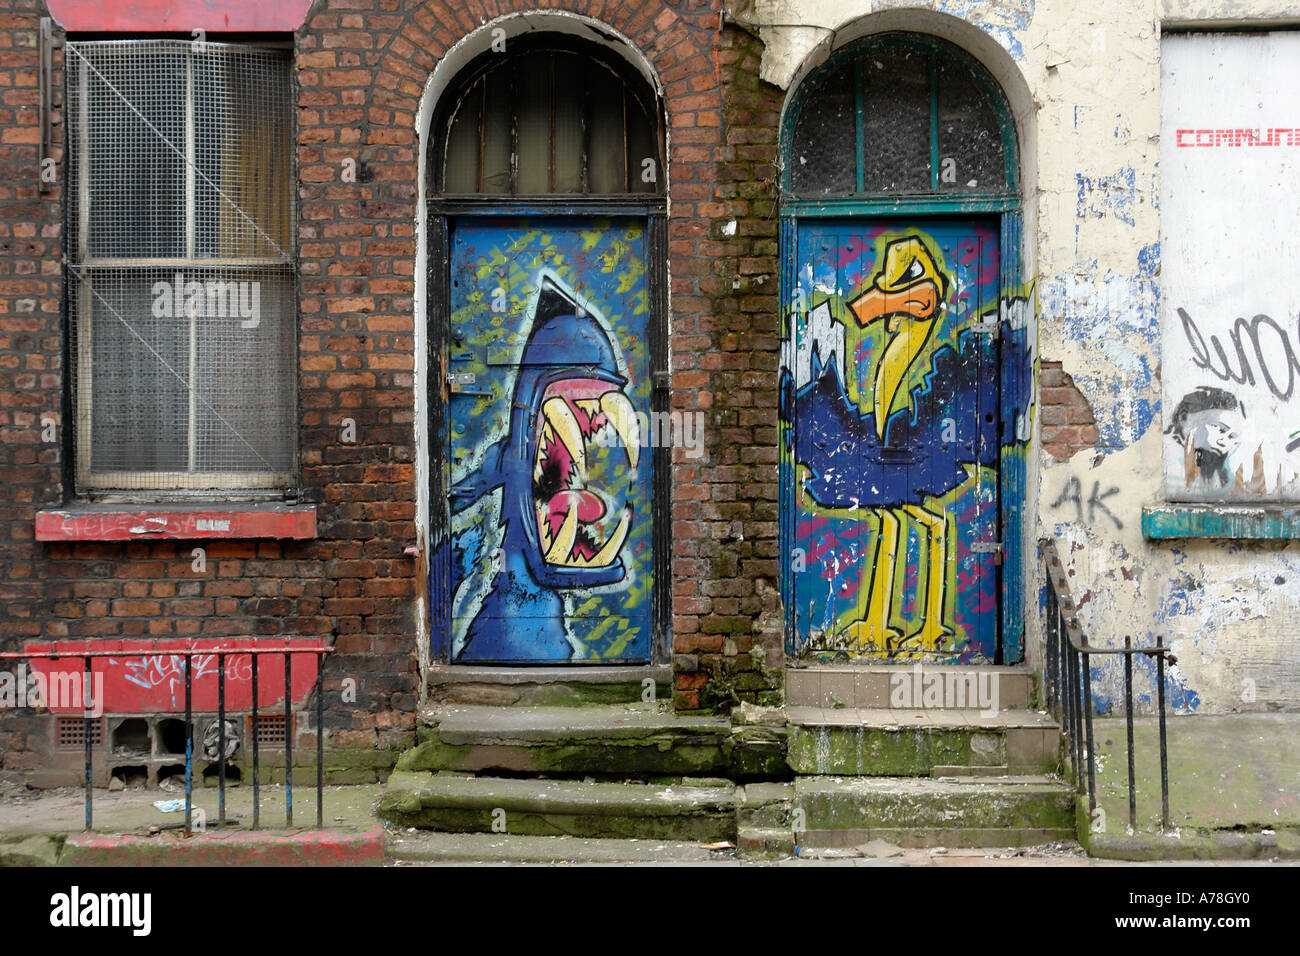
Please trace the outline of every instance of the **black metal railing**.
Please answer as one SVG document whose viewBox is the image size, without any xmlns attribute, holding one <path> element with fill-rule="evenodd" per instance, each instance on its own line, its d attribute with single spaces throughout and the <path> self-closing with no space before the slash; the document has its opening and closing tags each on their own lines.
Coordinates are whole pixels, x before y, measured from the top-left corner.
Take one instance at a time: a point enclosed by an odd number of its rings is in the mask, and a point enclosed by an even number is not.
<svg viewBox="0 0 1300 956">
<path fill-rule="evenodd" d="M 1080 625 L 1065 570 L 1052 539 L 1040 540 L 1040 552 L 1046 578 L 1045 681 L 1047 705 L 1061 723 L 1076 789 L 1085 793 L 1085 768 L 1090 821 L 1097 810 L 1091 657 L 1105 655 L 1121 655 L 1123 659 L 1127 755 L 1129 828 L 1136 830 L 1136 798 L 1134 725 L 1133 658 L 1140 655 L 1155 659 L 1162 808 L 1161 830 L 1170 828 L 1165 683 L 1165 664 L 1176 664 L 1176 658 L 1163 643 L 1163 636 L 1157 634 L 1154 647 L 1134 647 L 1130 635 L 1124 638 L 1124 647 L 1102 647 L 1090 645 Z"/>
<path fill-rule="evenodd" d="M 94 723 L 99 717 L 91 713 L 95 708 L 89 696 L 93 687 L 92 660 L 96 658 L 133 659 L 172 657 L 183 658 L 185 710 L 185 821 L 182 825 L 187 836 L 193 833 L 193 773 L 195 737 L 193 711 L 193 658 L 215 656 L 217 660 L 218 736 L 218 827 L 226 825 L 227 740 L 226 729 L 226 659 L 249 657 L 251 670 L 250 698 L 253 794 L 253 829 L 260 827 L 259 663 L 262 656 L 280 654 L 284 660 L 285 788 L 286 827 L 293 827 L 292 656 L 312 653 L 316 659 L 315 701 L 316 735 L 316 828 L 323 827 L 323 664 L 332 647 L 288 644 L 279 646 L 134 649 L 130 650 L 35 650 L 0 653 L 0 660 L 41 661 L 77 660 L 81 661 L 84 736 L 85 831 L 92 828 L 93 759 Z M 112 747 L 109 733 L 102 736 L 105 747 Z"/>
</svg>

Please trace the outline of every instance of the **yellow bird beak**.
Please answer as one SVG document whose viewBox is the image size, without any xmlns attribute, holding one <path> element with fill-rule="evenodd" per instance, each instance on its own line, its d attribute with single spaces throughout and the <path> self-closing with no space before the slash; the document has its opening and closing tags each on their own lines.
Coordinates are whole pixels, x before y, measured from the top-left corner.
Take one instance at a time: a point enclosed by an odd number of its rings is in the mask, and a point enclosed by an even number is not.
<svg viewBox="0 0 1300 956">
<path fill-rule="evenodd" d="M 865 293 L 848 304 L 861 327 L 883 318 L 891 337 L 878 363 L 873 392 L 874 415 L 879 439 L 883 442 L 886 422 L 907 371 L 929 338 L 949 287 L 949 279 L 939 270 L 934 256 L 917 236 L 891 241 L 885 248 L 884 264 Z"/>
</svg>

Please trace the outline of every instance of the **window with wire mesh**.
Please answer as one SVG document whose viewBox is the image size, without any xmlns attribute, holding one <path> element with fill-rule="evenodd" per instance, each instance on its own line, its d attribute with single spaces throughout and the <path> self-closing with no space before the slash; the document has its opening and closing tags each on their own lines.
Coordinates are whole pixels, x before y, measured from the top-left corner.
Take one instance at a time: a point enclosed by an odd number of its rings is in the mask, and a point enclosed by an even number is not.
<svg viewBox="0 0 1300 956">
<path fill-rule="evenodd" d="M 292 255 L 292 86 L 290 50 L 175 40 L 69 42 L 67 52 L 70 195 L 70 301 L 78 489 L 82 492 L 166 496 L 178 493 L 279 492 L 294 483 L 296 440 L 296 301 Z"/>
<path fill-rule="evenodd" d="M 871 40 L 833 63 L 814 83 L 800 107 L 787 160 L 791 193 L 802 197 L 1001 192 L 1014 188 L 1014 164 L 1007 161 L 1008 114 L 995 81 L 978 63 L 941 41 L 888 35 Z"/>
<path fill-rule="evenodd" d="M 448 100 L 440 126 L 445 130 L 440 162 L 435 164 L 435 191 L 450 194 L 490 194 L 532 196 L 555 194 L 652 194 L 662 192 L 662 136 L 656 97 L 626 65 L 606 60 L 597 47 L 557 48 L 549 47 L 548 43 L 513 42 L 510 53 L 490 53 L 465 72 L 468 77 Z"/>
</svg>

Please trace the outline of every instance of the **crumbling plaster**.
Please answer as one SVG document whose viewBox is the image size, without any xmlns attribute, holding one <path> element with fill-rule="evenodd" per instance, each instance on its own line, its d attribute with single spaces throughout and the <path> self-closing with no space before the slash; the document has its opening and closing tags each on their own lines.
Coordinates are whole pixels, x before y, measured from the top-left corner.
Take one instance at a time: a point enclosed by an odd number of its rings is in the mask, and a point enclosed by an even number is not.
<svg viewBox="0 0 1300 956">
<path fill-rule="evenodd" d="M 882 0 L 727 0 L 727 18 L 754 31 L 763 39 L 762 78 L 790 91 L 834 50 L 866 34 L 906 29 L 944 36 L 979 58 L 1002 84 L 1018 120 L 1025 204 L 1024 261 L 1037 283 L 1040 358 L 1059 360 L 1095 409 L 1099 444 L 1061 463 L 1031 446 L 1027 540 L 1054 535 L 1068 565 L 1085 632 L 1094 643 L 1150 642 L 1161 633 L 1180 657 L 1166 684 L 1176 709 L 1201 713 L 1300 708 L 1300 626 L 1293 623 L 1287 596 L 1300 589 L 1300 546 L 1292 542 L 1146 541 L 1141 532 L 1141 507 L 1164 504 L 1160 370 L 1160 223 L 1159 219 L 1160 33 L 1170 26 L 1206 28 L 1286 25 L 1299 19 L 1282 0 L 1143 0 L 1097 0 L 1088 4 L 1041 0 L 900 2 Z M 1118 666 L 1103 670 L 1102 704 L 1110 704 L 1122 694 Z M 1042 581 L 1030 553 L 1026 562 L 1030 595 L 1037 595 Z M 1150 698 L 1153 684 L 1139 665 L 1138 693 Z M 1030 648 L 1040 629 L 1031 612 Z"/>
</svg>

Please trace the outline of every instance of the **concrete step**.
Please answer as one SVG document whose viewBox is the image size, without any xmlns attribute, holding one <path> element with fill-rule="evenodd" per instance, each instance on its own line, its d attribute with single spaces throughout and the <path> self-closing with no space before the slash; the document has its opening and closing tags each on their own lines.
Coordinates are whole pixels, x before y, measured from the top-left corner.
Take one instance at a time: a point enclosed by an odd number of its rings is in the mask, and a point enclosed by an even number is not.
<svg viewBox="0 0 1300 956">
<path fill-rule="evenodd" d="M 881 665 L 820 665 L 786 669 L 786 706 L 887 709 L 1027 710 L 1037 703 L 1034 675 L 1027 667 L 1018 666 L 928 665 L 885 664 Z"/>
<path fill-rule="evenodd" d="M 458 833 L 474 832 L 519 835 L 637 838 L 692 842 L 734 841 L 736 831 L 735 786 L 694 786 L 466 776 L 462 774 L 400 771 L 392 773 L 378 811 L 382 820 L 396 825 Z"/>
<path fill-rule="evenodd" d="M 958 847 L 1034 845 L 1075 838 L 1075 793 L 1066 783 L 1048 776 L 1028 775 L 945 780 L 868 777 L 847 778 L 799 777 L 793 785 L 791 812 L 795 824 L 805 827 L 794 834 L 800 846 L 849 847 L 879 839 L 903 847 L 947 846 Z"/>
<path fill-rule="evenodd" d="M 962 710 L 925 710 L 791 707 L 786 710 L 789 722 L 788 763 L 797 774 L 892 776 L 932 776 L 936 767 L 1004 767 L 1011 773 L 1053 772 L 1058 762 L 1059 730 L 1049 716 L 1028 710 L 1000 711 L 991 714 Z"/>
<path fill-rule="evenodd" d="M 734 863 L 735 851 L 730 848 L 709 850 L 701 843 L 663 840 L 600 838 L 484 833 L 444 833 L 429 831 L 390 830 L 385 847 L 387 861 L 404 865 L 474 863 L 529 863 L 546 864 L 569 863 L 631 863 L 646 864 L 665 863 L 688 864 Z"/>
<path fill-rule="evenodd" d="M 672 699 L 672 665 L 560 667 L 506 667 L 443 665 L 430 668 L 425 676 L 428 699 L 437 704 L 546 707 L 580 707 L 595 704 L 623 704 Z"/>
<path fill-rule="evenodd" d="M 653 704 L 553 707 L 446 706 L 425 711 L 420 717 L 419 744 L 398 759 L 397 770 L 532 773 L 585 775 L 598 774 L 633 776 L 726 776 L 733 765 L 748 763 L 750 775 L 783 770 L 783 733 L 769 728 L 743 728 L 734 734 L 727 718 L 678 716 Z"/>
</svg>

